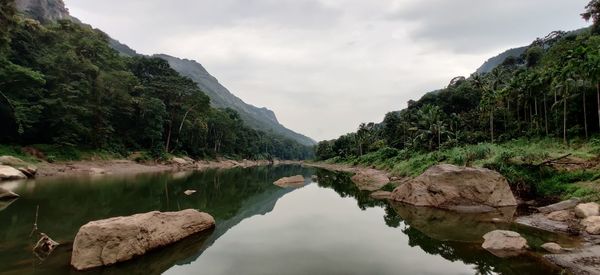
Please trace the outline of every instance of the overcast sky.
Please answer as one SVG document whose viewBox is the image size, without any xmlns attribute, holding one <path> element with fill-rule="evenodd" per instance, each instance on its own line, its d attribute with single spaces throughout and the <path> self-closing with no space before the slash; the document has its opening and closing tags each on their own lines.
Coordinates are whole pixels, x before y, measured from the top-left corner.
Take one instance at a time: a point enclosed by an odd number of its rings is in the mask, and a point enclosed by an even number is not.
<svg viewBox="0 0 600 275">
<path fill-rule="evenodd" d="M 360 122 L 380 122 L 388 111 L 403 109 L 409 99 L 417 99 L 427 92 L 446 86 L 452 77 L 461 75 L 468 76 L 486 60 L 509 48 L 526 45 L 554 30 L 572 30 L 588 25 L 578 17 L 589 0 L 282 0 L 64 0 L 72 14 L 144 54 L 164 53 L 198 61 L 225 86 L 249 104 L 273 109 L 283 125 L 318 140 L 331 139 L 355 130 Z"/>
</svg>

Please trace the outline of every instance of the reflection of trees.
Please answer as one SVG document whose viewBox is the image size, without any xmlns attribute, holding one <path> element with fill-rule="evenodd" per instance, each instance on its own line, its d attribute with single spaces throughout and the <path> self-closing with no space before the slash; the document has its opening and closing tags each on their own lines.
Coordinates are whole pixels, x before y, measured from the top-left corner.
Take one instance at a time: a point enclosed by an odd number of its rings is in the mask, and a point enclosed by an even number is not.
<svg viewBox="0 0 600 275">
<path fill-rule="evenodd" d="M 481 215 L 475 215 L 461 214 L 429 208 L 418 208 L 404 205 L 392 204 L 370 198 L 370 191 L 360 191 L 350 178 L 351 174 L 319 170 L 317 172 L 319 186 L 333 189 L 342 197 L 351 197 L 356 199 L 358 206 L 362 209 L 379 206 L 384 208 L 385 212 L 384 220 L 387 226 L 399 229 L 410 238 L 408 245 L 420 248 L 427 253 L 433 255 L 438 255 L 452 262 L 459 261 L 473 266 L 474 274 L 486 275 L 497 274 L 509 275 L 526 274 L 559 274 L 559 270 L 546 264 L 539 257 L 531 255 L 522 256 L 517 258 L 501 259 L 494 256 L 481 248 L 482 235 L 497 228 L 508 229 L 515 229 L 507 224 L 501 225 L 483 222 L 484 220 L 488 221 L 495 217 L 502 218 L 508 216 L 512 216 L 512 212 L 506 213 L 501 212 Z M 540 236 L 539 232 L 535 232 L 534 236 Z M 529 239 L 526 233 L 524 236 Z"/>
<path fill-rule="evenodd" d="M 405 219 L 405 226 L 402 230 L 409 238 L 409 246 L 414 247 L 419 247 L 430 255 L 439 255 L 452 262 L 459 261 L 473 266 L 475 273 L 484 275 L 493 274 L 515 275 L 520 274 L 559 274 L 559 270 L 542 261 L 539 257 L 532 254 L 508 259 L 500 259 L 487 252 L 480 247 L 482 240 L 468 240 L 474 236 L 471 231 L 492 230 L 495 225 L 491 224 L 487 225 L 479 220 L 469 220 L 468 215 L 433 209 L 421 209 L 405 205 L 401 206 L 395 205 L 396 215 L 401 216 L 397 213 L 412 213 L 412 215 L 403 215 L 399 220 Z M 393 214 L 386 211 L 386 219 L 392 219 Z M 499 228 L 510 227 L 509 225 L 504 225 Z M 458 234 L 461 230 L 464 234 Z"/>
<path fill-rule="evenodd" d="M 337 192 L 342 198 L 350 197 L 356 199 L 360 209 L 364 210 L 371 207 L 379 206 L 383 207 L 386 205 L 385 202 L 372 199 L 369 191 L 361 191 L 351 180 L 351 173 L 336 172 L 325 170 L 317 170 L 318 181 L 318 185 L 322 187 L 330 188 Z"/>
<path fill-rule="evenodd" d="M 183 172 L 179 173 L 147 174 L 93 178 L 44 179 L 24 184 L 16 190 L 22 197 L 0 213 L 0 270 L 9 269 L 15 264 L 30 266 L 21 260 L 28 258 L 30 242 L 29 236 L 35 217 L 36 204 L 40 206 L 39 223 L 40 230 L 60 242 L 67 245 L 72 241 L 80 226 L 90 221 L 118 216 L 123 216 L 157 210 L 164 211 L 175 211 L 191 208 L 210 213 L 217 221 L 217 229 L 205 244 L 214 241 L 213 237 L 226 230 L 228 226 L 233 226 L 246 217 L 254 215 L 257 210 L 262 214 L 270 208 L 278 198 L 288 192 L 274 185 L 273 182 L 281 177 L 300 174 L 310 178 L 312 170 L 296 166 L 275 166 L 246 169 L 210 170 L 197 173 Z M 186 196 L 183 192 L 190 189 L 199 191 L 191 196 Z M 270 205 L 265 206 L 266 200 Z"/>
</svg>

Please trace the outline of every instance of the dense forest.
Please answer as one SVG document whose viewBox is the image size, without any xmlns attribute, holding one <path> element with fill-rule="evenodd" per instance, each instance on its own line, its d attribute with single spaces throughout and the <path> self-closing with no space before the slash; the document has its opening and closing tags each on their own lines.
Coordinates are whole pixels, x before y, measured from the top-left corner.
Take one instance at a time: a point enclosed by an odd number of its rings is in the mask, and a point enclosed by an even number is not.
<svg viewBox="0 0 600 275">
<path fill-rule="evenodd" d="M 482 74 L 476 73 L 468 77 L 457 77 L 451 80 L 447 87 L 427 94 L 417 101 L 410 101 L 407 108 L 400 111 L 388 113 L 382 123 L 361 124 L 357 132 L 344 135 L 335 140 L 319 142 L 316 149 L 317 158 L 323 160 L 335 158 L 343 160 L 359 157 L 372 152 L 383 152 L 391 158 L 411 152 L 430 152 L 483 142 L 500 143 L 522 138 L 555 138 L 566 144 L 574 140 L 586 140 L 600 132 L 600 1 L 592 0 L 581 17 L 594 23 L 590 28 L 574 32 L 557 31 L 534 41 L 520 57 L 507 59 L 489 73 Z"/>
<path fill-rule="evenodd" d="M 122 155 L 139 150 L 148 152 L 154 158 L 164 157 L 167 153 L 182 154 L 198 158 L 224 156 L 235 158 L 262 159 L 306 159 L 313 155 L 313 149 L 274 134 L 251 129 L 243 123 L 238 113 L 230 109 L 210 108 L 209 99 L 193 81 L 177 73 L 163 59 L 147 57 L 126 57 L 119 54 L 109 46 L 109 39 L 107 35 L 88 26 L 66 20 L 44 24 L 20 15 L 15 10 L 13 1 L 1 1 L 0 7 L 0 144 L 24 145 L 49 144 L 63 148 L 84 148 L 94 150 L 106 150 Z"/>
</svg>

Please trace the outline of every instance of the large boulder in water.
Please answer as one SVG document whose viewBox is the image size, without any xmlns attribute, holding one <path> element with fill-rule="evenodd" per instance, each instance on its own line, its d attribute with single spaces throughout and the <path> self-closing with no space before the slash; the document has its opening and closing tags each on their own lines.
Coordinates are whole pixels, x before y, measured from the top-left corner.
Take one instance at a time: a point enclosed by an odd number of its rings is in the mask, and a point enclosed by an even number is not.
<svg viewBox="0 0 600 275">
<path fill-rule="evenodd" d="M 495 230 L 484 235 L 483 237 L 485 241 L 481 246 L 496 256 L 504 258 L 505 257 L 510 257 L 517 256 L 526 252 L 528 247 L 526 239 L 522 237 L 519 233 L 511 231 L 499 230 Z"/>
<path fill-rule="evenodd" d="M 301 175 L 298 175 L 290 177 L 285 177 L 278 180 L 273 183 L 274 184 L 280 187 L 285 188 L 296 187 L 300 187 L 304 186 L 305 182 L 305 178 Z"/>
<path fill-rule="evenodd" d="M 20 171 L 13 167 L 4 165 L 0 165 L 0 181 L 5 180 L 10 180 L 25 179 L 28 177 Z"/>
<path fill-rule="evenodd" d="M 191 235 L 214 227 L 215 221 L 211 215 L 191 209 L 182 211 L 161 213 L 157 211 L 125 217 L 119 217 L 91 222 L 81 227 L 74 241 L 71 265 L 78 270 L 84 270 L 125 261 L 144 254 L 151 250 L 174 243 Z"/>
<path fill-rule="evenodd" d="M 499 207 L 516 206 L 517 202 L 510 189 L 508 182 L 503 176 L 496 172 L 488 169 L 465 167 L 444 164 L 432 167 L 421 175 L 400 186 L 394 190 L 392 199 L 402 202 L 417 206 L 426 206 L 459 211 L 480 212 L 491 211 Z"/>
</svg>

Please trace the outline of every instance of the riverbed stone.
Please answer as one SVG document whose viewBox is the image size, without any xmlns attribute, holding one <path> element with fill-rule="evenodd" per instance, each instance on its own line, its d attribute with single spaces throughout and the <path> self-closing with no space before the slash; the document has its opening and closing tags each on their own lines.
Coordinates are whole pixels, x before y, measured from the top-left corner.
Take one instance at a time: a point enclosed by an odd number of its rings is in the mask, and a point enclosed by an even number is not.
<svg viewBox="0 0 600 275">
<path fill-rule="evenodd" d="M 300 187 L 304 186 L 305 180 L 303 176 L 301 175 L 297 175 L 295 176 L 282 178 L 274 182 L 274 184 L 280 187 L 286 188 L 293 187 Z"/>
<path fill-rule="evenodd" d="M 541 246 L 541 248 L 542 248 L 548 252 L 552 253 L 557 254 L 562 252 L 562 248 L 559 244 L 555 243 L 546 243 Z"/>
<path fill-rule="evenodd" d="M 191 235 L 214 227 L 215 221 L 211 215 L 191 209 L 178 212 L 167 212 L 163 213 L 157 211 L 125 217 L 119 217 L 90 222 L 80 228 L 74 240 L 71 264 L 76 270 L 85 270 L 97 267 L 110 265 L 128 260 L 146 253 L 154 249 L 174 243 Z"/>
<path fill-rule="evenodd" d="M 569 210 L 562 210 L 558 211 L 552 212 L 547 215 L 547 218 L 553 221 L 564 222 L 575 218 L 575 216 L 573 212 Z"/>
<path fill-rule="evenodd" d="M 392 198 L 395 200 L 417 206 L 426 206 L 447 209 L 461 209 L 466 207 L 472 210 L 488 211 L 493 208 L 512 206 L 516 206 L 517 202 L 510 189 L 508 182 L 503 176 L 492 170 L 481 168 L 461 167 L 445 164 L 432 167 L 416 178 L 409 181 L 401 185 L 394 190 Z"/>
<path fill-rule="evenodd" d="M 595 235 L 599 235 L 600 233 L 600 216 L 591 216 L 586 218 L 581 221 L 581 224 L 586 232 L 589 234 Z"/>
<path fill-rule="evenodd" d="M 538 210 L 542 213 L 548 213 L 572 209 L 582 202 L 579 198 L 573 198 L 568 200 L 542 207 L 539 207 Z"/>
<path fill-rule="evenodd" d="M 517 256 L 526 252 L 528 247 L 526 239 L 522 237 L 519 233 L 511 231 L 501 230 L 495 230 L 484 235 L 483 237 L 485 241 L 482 245 L 482 247 L 491 253 L 498 257 L 504 258 Z"/>
<path fill-rule="evenodd" d="M 27 176 L 17 169 L 10 166 L 2 165 L 0 165 L 0 181 L 5 180 L 12 180 L 25 179 L 28 177 Z"/>
<path fill-rule="evenodd" d="M 579 204 L 575 207 L 574 211 L 576 216 L 579 218 L 586 218 L 592 216 L 599 216 L 600 214 L 600 207 L 597 203 L 591 202 L 593 203 L 587 203 Z"/>
<path fill-rule="evenodd" d="M 173 164 L 182 165 L 184 165 L 191 163 L 186 160 L 187 159 L 177 157 L 173 157 L 171 160 L 172 165 Z"/>
</svg>

